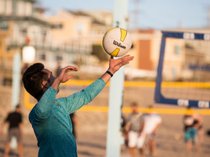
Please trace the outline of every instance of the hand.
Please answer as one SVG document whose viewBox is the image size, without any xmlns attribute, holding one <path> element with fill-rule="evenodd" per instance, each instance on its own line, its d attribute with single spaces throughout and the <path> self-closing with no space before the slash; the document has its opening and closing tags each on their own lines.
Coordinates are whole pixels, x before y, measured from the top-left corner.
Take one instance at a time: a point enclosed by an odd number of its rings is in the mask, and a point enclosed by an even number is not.
<svg viewBox="0 0 210 157">
<path fill-rule="evenodd" d="M 121 58 L 115 59 L 111 58 L 109 61 L 109 69 L 108 70 L 113 74 L 117 71 L 123 66 L 127 64 L 132 60 L 133 60 L 134 57 L 129 55 L 127 55 Z"/>
<path fill-rule="evenodd" d="M 68 73 L 71 71 L 77 71 L 78 69 L 76 67 L 72 66 L 68 66 L 62 69 L 61 70 L 60 74 L 58 75 L 56 79 L 60 82 L 58 83 L 64 83 L 68 81 L 70 79 L 74 77 Z"/>
</svg>

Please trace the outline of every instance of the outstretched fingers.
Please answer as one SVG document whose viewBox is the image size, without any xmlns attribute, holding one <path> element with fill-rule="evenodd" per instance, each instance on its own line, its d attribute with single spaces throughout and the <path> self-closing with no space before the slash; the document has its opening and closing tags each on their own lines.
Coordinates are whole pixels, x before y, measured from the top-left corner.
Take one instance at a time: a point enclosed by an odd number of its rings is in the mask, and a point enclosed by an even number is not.
<svg viewBox="0 0 210 157">
<path fill-rule="evenodd" d="M 71 71 L 78 71 L 78 68 L 74 66 L 68 66 L 66 67 L 61 70 L 61 75 L 63 75 L 68 72 Z"/>
<path fill-rule="evenodd" d="M 68 66 L 64 68 L 64 71 L 78 71 L 78 68 L 74 66 Z"/>
<path fill-rule="evenodd" d="M 61 70 L 61 72 L 58 77 L 61 83 L 63 83 L 69 80 L 70 79 L 74 78 L 73 77 L 72 75 L 68 74 L 68 72 L 73 71 L 78 71 L 78 68 L 74 66 L 68 66 L 64 68 Z"/>
<path fill-rule="evenodd" d="M 134 57 L 129 55 L 127 55 L 121 58 L 119 58 L 117 65 L 121 66 L 119 67 L 126 65 L 127 64 L 132 60 L 133 60 Z"/>
</svg>

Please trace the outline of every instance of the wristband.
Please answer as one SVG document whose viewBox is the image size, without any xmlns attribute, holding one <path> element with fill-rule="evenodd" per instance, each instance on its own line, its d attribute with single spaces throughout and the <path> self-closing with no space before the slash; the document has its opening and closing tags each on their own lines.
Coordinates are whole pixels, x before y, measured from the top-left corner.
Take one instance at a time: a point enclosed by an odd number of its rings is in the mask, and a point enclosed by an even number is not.
<svg viewBox="0 0 210 157">
<path fill-rule="evenodd" d="M 113 74 L 108 70 L 105 72 L 110 75 L 112 78 Z"/>
</svg>

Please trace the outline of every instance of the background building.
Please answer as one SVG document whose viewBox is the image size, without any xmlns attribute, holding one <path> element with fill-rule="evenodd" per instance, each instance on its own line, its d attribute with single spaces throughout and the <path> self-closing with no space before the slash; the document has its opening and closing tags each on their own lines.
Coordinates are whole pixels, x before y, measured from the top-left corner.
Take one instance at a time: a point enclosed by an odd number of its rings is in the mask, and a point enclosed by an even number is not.
<svg viewBox="0 0 210 157">
<path fill-rule="evenodd" d="M 53 45 L 59 45 L 68 51 L 66 53 L 60 54 L 60 58 L 62 58 L 62 62 L 66 64 L 73 64 L 75 63 L 81 65 L 95 65 L 101 62 L 99 61 L 100 57 L 100 54 L 105 54 L 102 50 L 101 42 L 104 34 L 111 26 L 112 20 L 112 14 L 109 12 L 97 12 L 62 10 L 55 15 L 48 18 L 51 23 L 61 23 L 63 28 L 56 30 L 51 30 L 52 37 L 52 41 Z M 105 55 L 101 58 L 107 59 Z"/>
<path fill-rule="evenodd" d="M 61 10 L 54 15 L 48 16 L 45 15 L 45 9 L 36 5 L 36 0 L 20 0 L 16 1 L 12 0 L 0 0 L 0 31 L 1 35 L 0 44 L 0 68 L 1 82 L 4 84 L 11 84 L 12 62 L 12 58 L 15 53 L 21 53 L 23 45 L 30 45 L 34 47 L 36 51 L 35 61 L 40 61 L 45 63 L 49 68 L 54 69 L 60 64 L 65 65 L 74 64 L 80 66 L 81 72 L 98 73 L 100 73 L 101 69 L 107 62 L 108 57 L 104 52 L 101 45 L 102 39 L 105 32 L 112 27 L 112 13 L 108 11 L 83 11 Z M 161 31 L 150 29 L 136 29 L 134 30 L 129 30 L 133 38 L 134 47 L 129 53 L 135 57 L 134 61 L 130 64 L 126 73 L 131 78 L 146 78 L 155 79 L 155 76 L 158 62 L 161 40 Z M 167 40 L 165 63 L 163 74 L 165 79 L 170 80 L 189 79 L 196 75 L 189 68 L 190 64 L 197 62 L 210 63 L 207 60 L 203 51 L 208 49 L 206 44 L 200 43 L 191 43 L 184 40 Z M 172 29 L 170 30 L 175 31 L 209 32 L 209 28 L 203 29 L 185 29 Z"/>
<path fill-rule="evenodd" d="M 13 57 L 16 52 L 21 54 L 23 46 L 30 45 L 34 47 L 37 53 L 38 53 L 52 49 L 45 46 L 48 45 L 50 37 L 49 30 L 56 27 L 56 25 L 53 25 L 46 21 L 42 16 L 37 16 L 41 14 L 38 9 L 36 9 L 34 0 L 20 0 L 16 1 L 12 0 L 0 0 L 0 32 L 4 33 L 4 37 L 1 37 L 1 49 L 0 54 L 1 58 L 0 62 L 1 72 L 1 76 L 3 84 L 7 82 L 11 82 L 12 67 L 12 63 Z"/>
<path fill-rule="evenodd" d="M 204 40 L 199 41 L 187 40 L 167 39 L 166 42 L 163 72 L 163 76 L 164 80 L 173 81 L 184 80 L 182 79 L 192 80 L 201 78 L 205 75 L 207 75 L 207 71 L 209 62 L 210 47 L 208 41 L 202 41 Z M 157 30 L 147 29 L 140 29 L 132 31 L 132 34 L 134 43 L 134 47 L 129 53 L 135 56 L 134 61 L 130 65 L 131 69 L 126 73 L 132 78 L 146 78 L 155 79 L 158 63 L 160 53 L 161 37 L 161 31 Z M 186 32 L 209 33 L 210 29 L 207 28 L 203 29 L 185 29 L 171 29 L 166 31 Z M 191 65 L 196 65 L 197 69 L 193 69 Z M 202 66 L 204 70 L 201 70 Z M 200 70 L 199 69 L 198 65 L 200 66 Z"/>
</svg>

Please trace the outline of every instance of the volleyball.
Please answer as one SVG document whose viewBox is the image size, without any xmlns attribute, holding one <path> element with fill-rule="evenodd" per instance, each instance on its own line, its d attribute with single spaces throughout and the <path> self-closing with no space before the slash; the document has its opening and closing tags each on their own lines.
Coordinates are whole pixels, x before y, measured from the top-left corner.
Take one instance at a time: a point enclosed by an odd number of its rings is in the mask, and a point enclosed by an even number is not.
<svg viewBox="0 0 210 157">
<path fill-rule="evenodd" d="M 102 43 L 104 49 L 106 53 L 114 57 L 119 57 L 125 55 L 129 50 L 132 46 L 132 43 L 131 36 L 128 32 L 128 31 L 122 28 L 116 27 L 117 28 L 113 28 L 107 31 L 104 35 Z"/>
</svg>

